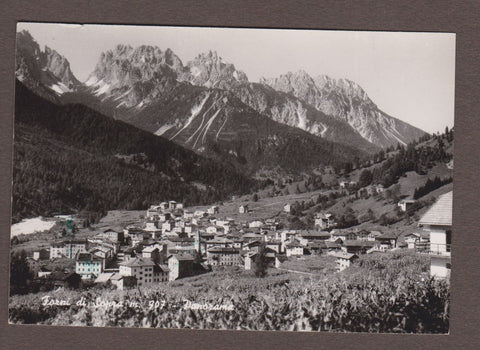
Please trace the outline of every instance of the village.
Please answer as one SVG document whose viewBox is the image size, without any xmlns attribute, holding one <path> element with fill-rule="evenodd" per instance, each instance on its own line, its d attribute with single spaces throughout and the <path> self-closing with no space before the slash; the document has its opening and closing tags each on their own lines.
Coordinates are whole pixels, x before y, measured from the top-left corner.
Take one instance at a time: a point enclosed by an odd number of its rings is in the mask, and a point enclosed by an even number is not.
<svg viewBox="0 0 480 350">
<path fill-rule="evenodd" d="M 62 215 L 57 218 L 65 228 L 66 235 L 60 240 L 51 243 L 50 247 L 34 251 L 27 259 L 37 272 L 37 280 L 57 286 L 68 286 L 76 288 L 85 283 L 92 285 L 110 285 L 120 289 L 149 286 L 198 275 L 207 274 L 218 269 L 236 267 L 262 274 L 267 269 L 282 269 L 286 262 L 321 256 L 326 257 L 335 263 L 335 270 L 339 272 L 346 270 L 361 256 L 367 254 L 380 254 L 390 251 L 407 250 L 430 257 L 430 275 L 439 279 L 449 278 L 451 269 L 450 252 L 452 217 L 452 191 L 439 196 L 437 200 L 423 215 L 417 225 L 418 230 L 400 236 L 394 232 L 361 229 L 357 227 L 339 229 L 334 215 L 328 212 L 315 213 L 314 228 L 309 230 L 282 229 L 277 218 L 257 219 L 247 203 L 238 206 L 235 218 L 222 215 L 219 206 L 215 205 L 202 209 L 192 210 L 173 200 L 150 206 L 138 222 L 127 224 L 122 230 L 107 228 L 85 239 L 78 239 L 74 233 L 75 217 Z M 45 267 L 47 262 L 58 261 L 66 262 L 70 266 L 53 271 Z M 405 199 L 398 202 L 399 210 L 406 211 L 416 201 Z M 292 209 L 291 203 L 284 203 L 281 215 L 289 215 Z M 339 187 L 344 188 L 352 184 L 341 182 Z M 380 187 L 374 190 L 379 192 L 384 190 Z"/>
</svg>

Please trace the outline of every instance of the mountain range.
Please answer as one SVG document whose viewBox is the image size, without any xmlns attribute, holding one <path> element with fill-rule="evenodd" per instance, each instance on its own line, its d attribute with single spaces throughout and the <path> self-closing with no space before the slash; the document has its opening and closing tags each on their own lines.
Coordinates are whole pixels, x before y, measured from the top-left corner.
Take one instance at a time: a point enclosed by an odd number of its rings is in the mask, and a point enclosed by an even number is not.
<svg viewBox="0 0 480 350">
<path fill-rule="evenodd" d="M 291 72 L 274 79 L 261 79 L 259 83 L 250 82 L 246 74 L 211 51 L 199 55 L 186 64 L 170 49 L 163 50 L 158 47 L 119 45 L 102 53 L 93 71 L 85 82 L 79 82 L 72 73 L 67 59 L 47 46 L 43 52 L 28 31 L 17 32 L 17 78 L 36 93 L 62 104 L 81 103 L 104 114 L 175 142 L 200 154 L 220 160 L 228 160 L 250 172 L 277 165 L 287 171 L 300 170 L 316 165 L 348 161 L 355 157 L 362 157 L 389 146 L 408 143 L 424 135 L 423 131 L 388 115 L 378 108 L 359 85 L 346 79 L 335 80 L 325 76 L 313 78 L 303 71 Z M 54 91 L 53 96 L 47 95 L 46 90 Z M 293 162 L 289 157 L 298 157 Z M 300 148 L 293 152 L 294 146 Z"/>
</svg>

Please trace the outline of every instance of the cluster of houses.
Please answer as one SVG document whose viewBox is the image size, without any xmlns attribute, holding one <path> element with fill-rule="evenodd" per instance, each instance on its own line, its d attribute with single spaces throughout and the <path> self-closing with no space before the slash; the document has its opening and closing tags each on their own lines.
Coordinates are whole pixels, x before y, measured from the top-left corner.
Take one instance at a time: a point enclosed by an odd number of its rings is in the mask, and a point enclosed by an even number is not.
<svg viewBox="0 0 480 350">
<path fill-rule="evenodd" d="M 96 283 L 110 283 L 120 289 L 137 286 L 145 286 L 174 280 L 203 273 L 222 266 L 240 266 L 250 271 L 260 261 L 268 266 L 279 268 L 284 261 L 310 255 L 326 254 L 335 258 L 339 271 L 348 268 L 360 255 L 402 248 L 412 249 L 431 256 L 431 275 L 438 277 L 449 277 L 451 265 L 450 258 L 452 192 L 440 197 L 421 219 L 419 224 L 425 230 L 408 234 L 400 240 L 397 233 L 352 229 L 336 230 L 334 217 L 329 213 L 320 213 L 315 216 L 315 230 L 279 230 L 279 224 L 275 219 L 244 221 L 238 221 L 228 218 L 220 218 L 218 205 L 202 210 L 191 211 L 184 209 L 183 204 L 172 201 L 152 206 L 147 210 L 144 222 L 128 225 L 121 230 L 106 229 L 84 240 L 70 238 L 51 244 L 50 249 L 34 252 L 33 260 L 68 258 L 75 261 L 74 273 L 80 276 L 82 280 L 90 280 Z M 43 268 L 38 271 L 38 278 L 48 278 L 53 272 Z M 244 205 L 242 210 L 249 210 Z"/>
</svg>

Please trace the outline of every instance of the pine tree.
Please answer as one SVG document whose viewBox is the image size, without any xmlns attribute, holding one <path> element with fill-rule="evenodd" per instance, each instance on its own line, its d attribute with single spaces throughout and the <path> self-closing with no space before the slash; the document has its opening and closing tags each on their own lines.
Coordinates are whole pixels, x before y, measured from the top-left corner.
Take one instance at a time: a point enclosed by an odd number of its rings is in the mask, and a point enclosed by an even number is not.
<svg viewBox="0 0 480 350">
<path fill-rule="evenodd" d="M 257 255 L 256 255 L 254 260 L 255 264 L 255 275 L 258 277 L 262 278 L 266 276 L 267 261 L 266 260 L 266 247 L 264 242 L 262 242 L 262 243 L 259 247 L 259 249 Z"/>
</svg>

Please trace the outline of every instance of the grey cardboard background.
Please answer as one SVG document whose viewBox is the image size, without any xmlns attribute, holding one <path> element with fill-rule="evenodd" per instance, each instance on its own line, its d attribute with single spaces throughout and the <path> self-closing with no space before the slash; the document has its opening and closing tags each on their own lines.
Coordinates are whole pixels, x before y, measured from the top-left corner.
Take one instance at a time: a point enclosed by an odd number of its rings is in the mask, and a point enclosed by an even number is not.
<svg viewBox="0 0 480 350">
<path fill-rule="evenodd" d="M 452 349 L 469 349 L 480 348 L 480 234 L 478 226 L 480 215 L 480 125 L 478 121 L 480 105 L 480 1 L 273 1 L 145 1 L 19 1 L 7 0 L 0 5 L 0 50 L 1 54 L 0 77 L 0 146 L 0 190 L 0 345 L 1 349 L 121 349 L 143 348 L 182 349 L 238 349 L 268 348 L 343 349 L 415 349 L 419 348 Z M 21 20 L 54 22 L 177 25 L 282 28 L 448 32 L 456 33 L 455 145 L 454 194 L 454 230 L 452 262 L 450 335 L 413 335 L 379 334 L 207 331 L 149 329 L 120 329 L 8 325 L 7 320 L 10 212 L 11 208 L 12 139 L 14 95 L 14 51 L 16 22 Z"/>
</svg>

